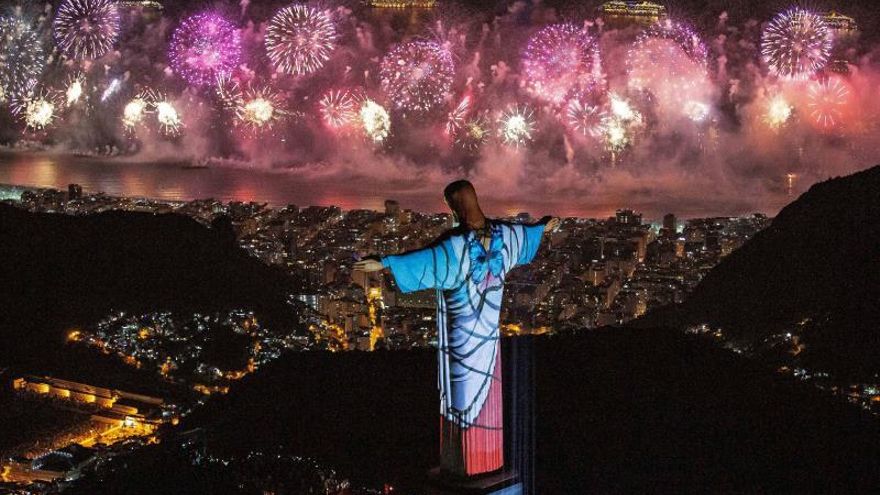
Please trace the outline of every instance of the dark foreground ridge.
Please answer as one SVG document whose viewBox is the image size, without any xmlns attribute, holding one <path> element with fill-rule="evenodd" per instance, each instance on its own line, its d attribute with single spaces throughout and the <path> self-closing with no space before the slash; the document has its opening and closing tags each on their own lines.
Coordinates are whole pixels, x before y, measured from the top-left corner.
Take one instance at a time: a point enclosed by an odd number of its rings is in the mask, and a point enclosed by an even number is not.
<svg viewBox="0 0 880 495">
<path fill-rule="evenodd" d="M 517 432 L 508 457 L 516 462 L 537 494 L 673 492 L 760 493 L 850 491 L 875 486 L 880 479 L 880 448 L 877 422 L 851 406 L 694 337 L 663 331 L 622 329 L 567 337 L 506 339 L 504 343 L 504 362 L 510 387 L 533 373 L 535 382 L 534 397 L 520 387 L 518 397 L 508 393 L 508 399 L 533 405 L 534 435 Z M 249 377 L 228 396 L 213 399 L 183 426 L 204 428 L 208 453 L 228 457 L 283 447 L 322 460 L 359 485 L 393 484 L 399 493 L 418 493 L 425 472 L 437 461 L 437 420 L 435 354 L 429 351 L 359 353 L 303 353 L 291 355 Z M 141 460 L 136 454 L 126 469 L 101 484 L 110 493 L 162 493 L 162 486 L 197 486 L 198 472 L 168 470 L 155 455 Z M 525 426 L 531 420 L 518 417 L 511 423 Z"/>
<path fill-rule="evenodd" d="M 682 307 L 663 311 L 648 320 L 647 325 L 668 324 L 680 327 L 705 322 L 723 329 L 726 335 L 757 345 L 770 336 L 788 332 L 797 333 L 806 346 L 800 358 L 808 368 L 829 370 L 838 375 L 864 377 L 880 372 L 880 340 L 876 337 L 880 324 L 880 165 L 861 172 L 817 184 L 780 212 L 771 225 L 715 267 L 699 285 Z"/>
</svg>

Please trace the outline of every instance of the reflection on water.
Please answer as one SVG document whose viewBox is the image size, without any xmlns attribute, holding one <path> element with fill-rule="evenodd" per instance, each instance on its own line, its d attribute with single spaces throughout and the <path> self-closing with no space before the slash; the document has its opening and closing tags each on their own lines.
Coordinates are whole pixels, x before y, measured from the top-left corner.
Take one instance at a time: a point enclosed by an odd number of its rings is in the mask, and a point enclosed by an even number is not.
<svg viewBox="0 0 880 495">
<path fill-rule="evenodd" d="M 134 162 L 121 159 L 82 157 L 45 153 L 0 151 L 0 184 L 65 189 L 69 183 L 78 183 L 89 193 L 103 192 L 115 196 L 143 197 L 179 201 L 212 198 L 222 201 L 265 202 L 272 206 L 297 205 L 333 205 L 348 209 L 360 208 L 382 210 L 386 198 L 398 199 L 405 208 L 426 212 L 448 211 L 442 199 L 443 183 L 428 183 L 414 176 L 392 180 L 367 176 L 351 176 L 343 180 L 334 174 L 303 173 L 295 169 L 271 170 L 225 167 L 196 168 L 165 162 Z M 527 194 L 511 199 L 492 198 L 491 191 L 484 195 L 483 206 L 488 214 L 502 216 L 528 211 L 536 217 L 547 214 L 601 218 L 613 215 L 616 208 L 629 207 L 645 212 L 647 218 L 658 218 L 670 210 L 683 217 L 745 214 L 760 211 L 773 215 L 792 198 L 782 194 L 779 202 L 760 206 L 746 202 L 735 205 L 725 204 L 711 198 L 695 202 L 672 195 L 658 200 L 650 195 L 608 193 L 603 197 L 579 194 L 574 198 L 570 195 L 531 197 Z"/>
<path fill-rule="evenodd" d="M 21 153 L 1 152 L 0 157 L 0 183 L 5 184 L 64 189 L 69 183 L 78 183 L 88 192 L 102 192 L 111 195 L 155 198 L 169 200 L 188 200 L 202 198 L 213 198 L 223 201 L 246 201 L 267 202 L 274 206 L 290 204 L 305 205 L 337 205 L 347 209 L 358 208 L 381 209 L 386 198 L 378 188 L 371 188 L 369 184 L 340 184 L 326 181 L 322 183 L 302 180 L 294 171 L 264 171 L 230 168 L 191 168 L 169 163 L 134 163 L 105 158 L 80 157 L 37 153 Z M 408 206 L 421 209 L 436 210 L 443 206 L 437 201 L 428 201 L 418 197 L 410 197 Z"/>
</svg>

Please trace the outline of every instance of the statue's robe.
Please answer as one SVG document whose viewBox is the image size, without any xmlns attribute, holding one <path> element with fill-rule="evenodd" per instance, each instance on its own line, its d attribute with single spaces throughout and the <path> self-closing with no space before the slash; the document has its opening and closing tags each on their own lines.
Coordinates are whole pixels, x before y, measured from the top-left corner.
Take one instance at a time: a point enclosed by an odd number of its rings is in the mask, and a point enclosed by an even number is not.
<svg viewBox="0 0 880 495">
<path fill-rule="evenodd" d="M 531 262 L 539 247 L 544 229 L 544 224 L 531 225 L 511 224 L 492 220 L 490 224 L 491 239 L 487 250 L 474 230 L 454 229 L 427 247 L 402 254 L 382 257 L 383 265 L 390 269 L 399 288 L 403 293 L 434 288 L 437 292 L 437 310 L 441 437 L 441 468 L 445 473 L 466 476 L 494 471 L 504 467 L 502 381 L 499 339 L 499 320 L 505 278 L 513 267 Z"/>
</svg>

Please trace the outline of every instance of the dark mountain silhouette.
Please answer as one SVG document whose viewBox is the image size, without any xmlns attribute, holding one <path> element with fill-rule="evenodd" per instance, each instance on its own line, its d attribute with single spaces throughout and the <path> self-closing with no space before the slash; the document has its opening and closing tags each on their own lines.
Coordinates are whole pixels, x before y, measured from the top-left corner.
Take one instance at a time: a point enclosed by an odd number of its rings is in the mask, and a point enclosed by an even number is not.
<svg viewBox="0 0 880 495">
<path fill-rule="evenodd" d="M 294 282 L 284 274 L 247 255 L 222 228 L 222 221 L 213 230 L 181 215 L 169 214 L 160 215 L 116 211 L 83 216 L 35 213 L 0 204 L 0 364 L 18 364 L 25 359 L 38 360 L 63 341 L 63 333 L 69 326 L 90 323 L 116 309 L 134 313 L 155 311 L 208 312 L 242 308 L 255 310 L 261 318 L 278 328 L 291 329 L 296 323 L 295 313 L 285 302 L 287 290 Z"/>
<path fill-rule="evenodd" d="M 858 173 L 819 183 L 781 211 L 770 226 L 725 259 L 707 275 L 681 307 L 662 310 L 648 317 L 645 326 L 661 324 L 681 326 L 705 322 L 723 329 L 725 334 L 758 345 L 769 336 L 790 331 L 801 336 L 807 348 L 798 358 L 815 369 L 826 369 L 841 375 L 870 376 L 880 371 L 880 217 L 880 165 Z"/>
<path fill-rule="evenodd" d="M 880 447 L 877 421 L 857 408 L 700 339 L 672 331 L 616 329 L 568 337 L 513 338 L 503 341 L 507 414 L 518 404 L 518 413 L 508 419 L 507 458 L 519 467 L 535 494 L 598 493 L 805 493 L 864 490 L 880 481 Z M 309 455 L 354 481 L 354 486 L 392 484 L 398 493 L 421 493 L 425 472 L 437 462 L 438 435 L 435 351 L 428 350 L 363 353 L 294 353 L 250 376 L 227 396 L 217 397 L 184 421 L 183 429 L 204 428 L 208 452 L 226 458 L 243 456 L 252 450 L 269 452 L 281 446 L 299 455 Z M 142 493 L 124 470 L 107 480 L 110 493 Z M 174 473 L 156 473 L 173 481 Z"/>
</svg>

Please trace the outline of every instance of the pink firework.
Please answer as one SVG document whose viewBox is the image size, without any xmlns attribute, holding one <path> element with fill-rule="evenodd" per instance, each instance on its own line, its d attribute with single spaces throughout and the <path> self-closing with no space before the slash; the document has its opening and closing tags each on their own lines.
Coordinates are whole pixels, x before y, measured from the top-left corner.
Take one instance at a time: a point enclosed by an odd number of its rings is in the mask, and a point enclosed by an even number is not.
<svg viewBox="0 0 880 495">
<path fill-rule="evenodd" d="M 214 89 L 216 94 L 224 108 L 234 110 L 243 98 L 243 94 L 242 89 L 238 81 L 227 74 L 221 74 L 216 79 Z"/>
<path fill-rule="evenodd" d="M 848 110 L 851 93 L 846 84 L 837 77 L 831 77 L 823 80 L 811 82 L 807 90 L 807 109 L 812 123 L 819 129 L 825 131 L 831 130 L 842 125 Z"/>
<path fill-rule="evenodd" d="M 361 91 L 349 89 L 333 89 L 324 94 L 318 102 L 318 109 L 324 123 L 329 129 L 338 130 L 354 125 L 359 117 L 359 112 L 364 99 Z"/>
<path fill-rule="evenodd" d="M 575 91 L 582 90 L 602 79 L 598 43 L 586 30 L 573 24 L 555 24 L 543 28 L 529 40 L 522 57 L 522 68 L 527 90 L 535 97 L 553 104 L 562 104 Z"/>
<path fill-rule="evenodd" d="M 682 22 L 667 20 L 656 23 L 641 33 L 637 38 L 633 48 L 634 52 L 649 47 L 644 46 L 654 40 L 668 40 L 697 65 L 706 66 L 708 58 L 708 51 L 700 36 L 688 25 Z M 631 51 L 630 56 L 634 55 Z"/>
<path fill-rule="evenodd" d="M 306 5 L 294 4 L 278 11 L 269 22 L 266 34 L 265 44 L 268 56 L 278 72 L 295 75 L 303 75 L 312 73 L 322 68 L 329 59 L 336 46 L 338 35 L 330 13 Z"/>
<path fill-rule="evenodd" d="M 576 132 L 585 136 L 597 137 L 601 136 L 603 128 L 603 122 L 606 116 L 606 112 L 600 105 L 592 103 L 583 98 L 573 98 L 566 103 L 565 112 L 565 122 L 569 128 Z"/>
<path fill-rule="evenodd" d="M 239 63 L 241 56 L 241 44 L 239 31 L 232 23 L 215 13 L 205 12 L 190 17 L 184 20 L 173 34 L 170 45 L 169 54 L 172 69 L 192 85 L 202 86 L 215 83 L 218 78 L 230 74 Z"/>
<path fill-rule="evenodd" d="M 689 116 L 689 110 L 682 104 L 682 100 L 698 102 L 701 106 L 708 106 L 713 88 L 708 76 L 707 65 L 708 53 L 705 45 L 697 34 L 685 24 L 668 20 L 654 25 L 640 34 L 628 54 L 627 59 L 628 86 L 632 89 L 650 93 L 663 112 L 685 116 Z"/>
<path fill-rule="evenodd" d="M 60 6 L 53 22 L 53 34 L 57 44 L 65 54 L 77 59 L 94 59 L 102 56 L 111 50 L 119 35 L 120 25 L 120 18 L 115 0 L 65 0 Z"/>
<path fill-rule="evenodd" d="M 437 43 L 429 41 L 412 41 L 395 46 L 383 59 L 380 68 L 380 80 L 383 91 L 387 94 L 396 108 L 415 113 L 428 112 L 440 106 L 446 101 L 454 79 L 454 65 L 451 53 Z"/>
</svg>

